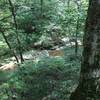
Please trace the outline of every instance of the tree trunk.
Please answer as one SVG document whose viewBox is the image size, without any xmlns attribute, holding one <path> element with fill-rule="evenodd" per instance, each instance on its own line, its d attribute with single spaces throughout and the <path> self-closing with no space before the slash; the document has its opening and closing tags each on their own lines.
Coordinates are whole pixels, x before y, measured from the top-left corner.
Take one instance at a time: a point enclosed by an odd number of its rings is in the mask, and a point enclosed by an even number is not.
<svg viewBox="0 0 100 100">
<path fill-rule="evenodd" d="M 76 29 L 75 42 L 75 54 L 77 57 L 78 51 L 78 47 L 79 47 L 78 43 L 77 39 L 78 41 L 78 37 L 79 27 L 79 16 L 78 16 Z"/>
<path fill-rule="evenodd" d="M 22 53 L 21 43 L 18 35 L 18 29 L 17 25 L 16 18 L 15 10 L 11 1 L 12 0 L 8 0 L 9 4 L 11 8 L 10 8 L 13 18 L 15 26 L 16 31 L 16 35 L 18 46 L 19 53 L 21 62 L 25 61 L 24 60 Z"/>
<path fill-rule="evenodd" d="M 6 37 L 6 36 L 2 30 L 0 28 L 0 31 L 7 45 L 13 54 L 13 55 L 15 58 L 17 62 L 18 64 L 19 62 L 19 61 L 16 55 L 16 54 L 12 48 Z"/>
<path fill-rule="evenodd" d="M 79 48 L 78 42 L 78 38 L 79 26 L 79 20 L 80 22 L 79 13 L 78 16 L 76 24 L 76 28 L 75 41 L 75 54 L 77 57 L 78 51 L 78 46 Z M 79 0 L 77 1 L 76 1 L 78 13 L 80 12 L 80 2 L 82 1 Z"/>
<path fill-rule="evenodd" d="M 70 100 L 100 100 L 100 1 L 98 0 L 89 0 L 89 5 L 87 18 L 86 23 L 85 32 L 83 42 L 84 49 L 83 52 L 83 56 L 81 66 L 80 78 L 78 87 L 77 88 L 71 95 Z"/>
</svg>

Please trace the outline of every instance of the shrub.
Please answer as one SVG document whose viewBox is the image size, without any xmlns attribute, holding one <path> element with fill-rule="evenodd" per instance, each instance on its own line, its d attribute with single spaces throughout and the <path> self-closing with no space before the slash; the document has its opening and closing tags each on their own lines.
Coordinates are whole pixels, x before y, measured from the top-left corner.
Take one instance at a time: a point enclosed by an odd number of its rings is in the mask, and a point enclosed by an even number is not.
<svg viewBox="0 0 100 100">
<path fill-rule="evenodd" d="M 3 92 L 0 91 L 0 96 L 1 96 L 0 100 L 14 100 L 12 99 L 21 100 L 43 100 L 43 98 L 47 98 L 47 100 L 54 100 L 52 99 L 59 100 L 67 100 L 70 93 L 71 88 L 69 87 L 74 86 L 72 85 L 76 83 L 71 81 L 72 76 L 68 76 L 71 75 L 72 67 L 75 70 L 74 68 L 77 64 L 76 65 L 74 61 L 73 64 L 72 64 L 68 62 L 66 63 L 64 59 L 59 57 L 57 58 L 49 58 L 47 57 L 42 59 L 37 63 L 33 63 L 35 62 L 29 61 L 25 62 L 18 67 L 15 71 L 10 74 L 10 78 L 9 81 L 6 82 L 0 86 L 0 90 Z M 74 70 L 73 73 L 74 75 Z"/>
</svg>

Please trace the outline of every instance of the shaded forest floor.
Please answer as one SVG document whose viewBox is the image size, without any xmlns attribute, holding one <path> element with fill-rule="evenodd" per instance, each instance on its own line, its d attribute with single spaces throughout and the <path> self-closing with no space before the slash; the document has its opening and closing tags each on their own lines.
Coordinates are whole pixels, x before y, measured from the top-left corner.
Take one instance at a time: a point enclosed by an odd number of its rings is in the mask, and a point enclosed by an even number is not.
<svg viewBox="0 0 100 100">
<path fill-rule="evenodd" d="M 79 73 L 80 69 L 81 53 L 82 48 L 79 48 L 79 53 L 77 57 L 75 56 L 73 47 L 65 47 L 67 48 L 63 49 L 64 54 L 63 56 L 55 57 L 50 57 L 44 56 L 37 62 L 33 62 L 33 60 L 28 60 L 23 64 L 17 65 L 18 67 L 12 71 L 0 72 L 0 100 L 13 100 L 14 98 L 17 100 L 69 100 L 70 93 L 75 89 L 78 83 Z"/>
</svg>

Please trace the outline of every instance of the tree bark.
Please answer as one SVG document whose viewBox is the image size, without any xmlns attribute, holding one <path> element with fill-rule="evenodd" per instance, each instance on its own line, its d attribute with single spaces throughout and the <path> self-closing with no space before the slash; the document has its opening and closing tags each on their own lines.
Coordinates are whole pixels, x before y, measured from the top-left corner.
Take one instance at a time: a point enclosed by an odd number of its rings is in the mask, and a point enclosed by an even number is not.
<svg viewBox="0 0 100 100">
<path fill-rule="evenodd" d="M 75 91 L 71 94 L 70 99 L 71 100 L 100 100 L 100 1 L 98 0 L 89 0 L 89 5 L 87 17 L 86 21 L 85 32 L 83 42 L 84 49 L 83 50 L 83 56 L 81 66 L 81 70 L 80 75 L 79 84 Z"/>
</svg>

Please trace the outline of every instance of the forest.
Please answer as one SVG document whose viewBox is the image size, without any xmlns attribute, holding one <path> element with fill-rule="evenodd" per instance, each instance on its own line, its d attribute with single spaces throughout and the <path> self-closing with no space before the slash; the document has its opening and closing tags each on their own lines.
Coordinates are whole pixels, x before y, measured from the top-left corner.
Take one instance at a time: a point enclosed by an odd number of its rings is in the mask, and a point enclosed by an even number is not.
<svg viewBox="0 0 100 100">
<path fill-rule="evenodd" d="M 100 100 L 100 0 L 0 0 L 0 100 Z"/>
</svg>

